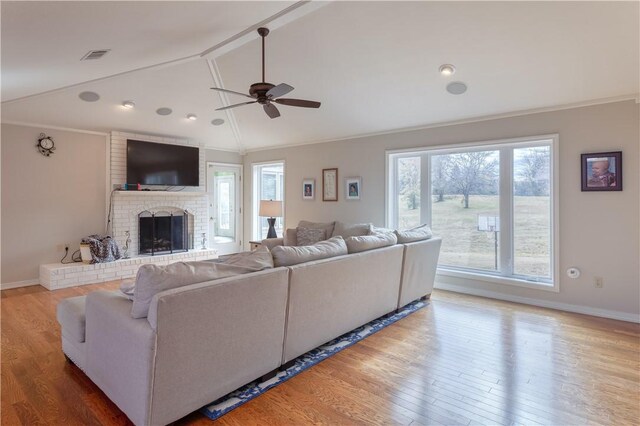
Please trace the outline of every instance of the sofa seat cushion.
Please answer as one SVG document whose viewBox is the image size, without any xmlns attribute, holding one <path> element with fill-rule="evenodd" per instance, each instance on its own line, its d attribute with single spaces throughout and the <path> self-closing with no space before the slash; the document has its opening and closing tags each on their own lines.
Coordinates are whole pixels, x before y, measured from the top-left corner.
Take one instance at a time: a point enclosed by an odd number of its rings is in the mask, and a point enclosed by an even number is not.
<svg viewBox="0 0 640 426">
<path fill-rule="evenodd" d="M 264 256 L 271 257 L 267 248 L 263 247 L 252 252 L 242 253 L 214 261 L 177 262 L 165 266 L 149 265 L 142 265 L 138 270 L 131 313 L 133 318 L 143 318 L 147 317 L 151 302 L 155 295 L 163 291 L 190 285 L 235 276 L 267 269 L 272 267 L 271 260 L 265 261 Z"/>
<path fill-rule="evenodd" d="M 342 237 L 334 237 L 309 246 L 278 246 L 273 248 L 272 252 L 274 263 L 276 267 L 283 266 L 290 266 L 315 260 L 323 259 L 348 254 L 346 243 Z"/>
<path fill-rule="evenodd" d="M 397 238 L 395 234 L 386 232 L 388 233 L 381 233 L 361 236 L 347 237 L 345 240 L 349 253 L 356 253 L 370 250 L 383 247 L 395 245 L 397 242 Z"/>
<path fill-rule="evenodd" d="M 298 227 L 297 230 L 296 237 L 297 245 L 302 246 L 307 246 L 315 244 L 326 239 L 326 230 L 322 229 L 314 229 Z"/>
<path fill-rule="evenodd" d="M 396 230 L 395 233 L 397 237 L 398 243 L 404 244 L 414 242 L 430 239 L 432 236 L 432 232 L 429 226 L 425 224 L 406 230 Z"/>
<path fill-rule="evenodd" d="M 342 222 L 336 221 L 334 229 L 332 236 L 341 236 L 344 238 L 359 236 L 370 235 L 372 232 L 373 226 L 371 223 L 347 224 Z"/>
<path fill-rule="evenodd" d="M 333 235 L 336 222 L 323 223 L 306 221 L 303 220 L 298 223 L 298 228 L 317 229 L 325 229 L 325 239 L 331 238 Z"/>
<path fill-rule="evenodd" d="M 59 302 L 57 306 L 57 319 L 61 326 L 63 334 L 68 338 L 78 343 L 83 343 L 85 340 L 85 335 L 86 317 L 85 312 L 86 300 L 86 296 L 77 296 L 64 299 Z"/>
</svg>

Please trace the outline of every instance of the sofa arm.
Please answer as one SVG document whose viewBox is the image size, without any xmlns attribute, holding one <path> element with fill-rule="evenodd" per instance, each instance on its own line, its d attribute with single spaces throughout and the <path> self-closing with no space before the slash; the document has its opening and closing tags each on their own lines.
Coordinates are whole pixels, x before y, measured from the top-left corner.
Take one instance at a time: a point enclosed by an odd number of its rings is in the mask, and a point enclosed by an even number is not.
<svg viewBox="0 0 640 426">
<path fill-rule="evenodd" d="M 136 319 L 131 317 L 131 301 L 116 292 L 98 291 L 88 294 L 86 305 L 86 370 L 88 375 L 115 404 L 137 425 L 149 424 L 151 395 L 156 348 L 156 334 L 150 326 L 146 318 Z"/>
<path fill-rule="evenodd" d="M 398 309 L 419 298 L 430 295 L 433 289 L 434 283 L 442 240 L 438 237 L 434 237 L 427 240 L 404 244 L 404 254 L 400 293 L 398 304 Z"/>
<path fill-rule="evenodd" d="M 271 238 L 267 239 L 263 239 L 261 242 L 262 246 L 263 246 L 267 247 L 270 251 L 272 249 L 276 246 L 280 246 L 284 245 L 284 239 L 282 238 Z"/>
</svg>

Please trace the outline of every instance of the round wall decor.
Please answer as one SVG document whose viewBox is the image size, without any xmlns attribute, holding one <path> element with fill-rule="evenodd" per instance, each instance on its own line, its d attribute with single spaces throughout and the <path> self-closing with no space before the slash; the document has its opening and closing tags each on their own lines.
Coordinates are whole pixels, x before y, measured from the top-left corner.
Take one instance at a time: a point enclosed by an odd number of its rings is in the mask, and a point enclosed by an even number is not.
<svg viewBox="0 0 640 426">
<path fill-rule="evenodd" d="M 53 139 L 49 136 L 47 136 L 43 133 L 41 133 L 36 146 L 41 154 L 47 157 L 51 155 L 56 148 Z"/>
</svg>

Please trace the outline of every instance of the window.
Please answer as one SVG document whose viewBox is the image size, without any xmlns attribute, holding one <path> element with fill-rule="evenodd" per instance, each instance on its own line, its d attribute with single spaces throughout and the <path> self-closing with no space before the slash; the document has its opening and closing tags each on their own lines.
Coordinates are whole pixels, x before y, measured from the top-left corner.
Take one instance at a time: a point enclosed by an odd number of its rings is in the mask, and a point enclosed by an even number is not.
<svg viewBox="0 0 640 426">
<path fill-rule="evenodd" d="M 259 210 L 260 200 L 280 200 L 284 202 L 284 162 L 272 162 L 274 163 L 253 164 L 253 212 L 252 239 L 259 241 L 267 237 L 269 226 L 267 222 L 267 218 L 258 216 Z M 275 228 L 278 235 L 282 237 L 283 229 L 284 217 L 276 218 Z"/>
<path fill-rule="evenodd" d="M 557 242 L 555 229 L 557 204 L 554 183 L 554 151 L 557 147 L 557 136 L 472 144 L 399 152 L 388 152 L 387 226 L 404 229 L 423 223 L 431 224 L 434 234 L 443 238 L 439 262 L 439 273 L 496 282 L 557 290 L 555 277 Z"/>
</svg>

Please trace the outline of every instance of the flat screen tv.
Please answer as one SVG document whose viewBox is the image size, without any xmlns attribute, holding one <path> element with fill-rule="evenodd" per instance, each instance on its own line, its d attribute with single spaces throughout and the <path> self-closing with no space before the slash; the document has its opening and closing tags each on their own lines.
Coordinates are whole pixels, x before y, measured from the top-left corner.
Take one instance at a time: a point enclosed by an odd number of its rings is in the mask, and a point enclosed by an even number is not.
<svg viewBox="0 0 640 426">
<path fill-rule="evenodd" d="M 175 186 L 199 186 L 199 148 L 134 140 L 127 140 L 127 184 Z"/>
</svg>

